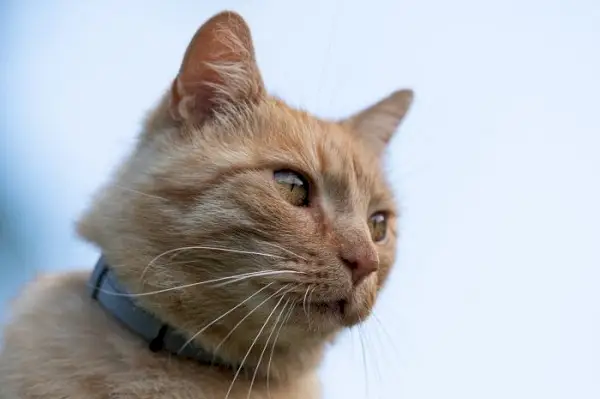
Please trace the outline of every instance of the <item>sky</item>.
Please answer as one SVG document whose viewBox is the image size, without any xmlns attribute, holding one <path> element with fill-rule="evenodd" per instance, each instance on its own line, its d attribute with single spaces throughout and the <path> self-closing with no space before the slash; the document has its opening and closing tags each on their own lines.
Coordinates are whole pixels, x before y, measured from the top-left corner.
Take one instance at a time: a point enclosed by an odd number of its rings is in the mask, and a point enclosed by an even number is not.
<svg viewBox="0 0 600 399">
<path fill-rule="evenodd" d="M 91 268 L 98 252 L 75 237 L 73 224 L 94 193 L 131 149 L 143 117 L 176 74 L 184 50 L 194 32 L 208 17 L 226 8 L 240 12 L 252 28 L 260 68 L 269 91 L 322 117 L 344 117 L 399 88 L 413 88 L 417 94 L 414 106 L 391 144 L 385 162 L 402 210 L 399 256 L 393 274 L 375 310 L 376 318 L 342 336 L 329 352 L 321 370 L 325 398 L 478 398 L 600 398 L 600 119 L 598 113 L 600 86 L 600 2 L 592 0 L 525 0 L 485 1 L 468 0 L 274 1 L 66 1 L 40 2 L 21 0 L 0 3 L 0 150 L 0 307 L 36 272 Z"/>
</svg>

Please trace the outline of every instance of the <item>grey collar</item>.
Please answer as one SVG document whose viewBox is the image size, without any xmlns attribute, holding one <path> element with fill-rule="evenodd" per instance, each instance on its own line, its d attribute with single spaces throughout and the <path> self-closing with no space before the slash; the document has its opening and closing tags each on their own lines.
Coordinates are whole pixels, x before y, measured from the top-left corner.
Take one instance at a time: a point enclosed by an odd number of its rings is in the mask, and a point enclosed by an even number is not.
<svg viewBox="0 0 600 399">
<path fill-rule="evenodd" d="M 151 314 L 135 303 L 134 299 L 119 284 L 114 273 L 106 262 L 104 257 L 100 257 L 93 271 L 89 282 L 90 294 L 104 309 L 131 331 L 145 340 L 149 345 L 149 349 L 154 352 L 164 350 L 182 357 L 194 359 L 203 364 L 212 365 L 230 368 L 235 367 L 222 361 L 204 349 L 192 343 L 186 345 L 187 339 L 176 330 Z"/>
</svg>

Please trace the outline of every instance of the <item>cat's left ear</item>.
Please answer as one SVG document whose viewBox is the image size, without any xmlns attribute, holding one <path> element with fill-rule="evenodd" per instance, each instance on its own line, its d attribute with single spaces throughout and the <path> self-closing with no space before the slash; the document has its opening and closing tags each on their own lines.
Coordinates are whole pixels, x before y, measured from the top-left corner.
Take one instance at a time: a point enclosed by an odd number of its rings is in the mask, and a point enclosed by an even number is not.
<svg viewBox="0 0 600 399">
<path fill-rule="evenodd" d="M 213 16 L 199 28 L 188 46 L 177 77 L 173 83 L 170 102 L 170 113 L 174 120 L 195 123 L 203 121 L 206 117 L 222 109 L 241 104 L 257 102 L 265 96 L 265 88 L 257 66 L 253 44 L 249 27 L 241 16 L 234 12 L 226 11 Z"/>
<path fill-rule="evenodd" d="M 413 91 L 409 89 L 405 89 L 396 91 L 380 101 L 364 110 L 342 121 L 341 124 L 355 134 L 359 135 L 370 147 L 378 153 L 382 152 L 398 128 L 403 119 L 407 113 L 412 103 L 414 95 Z"/>
</svg>

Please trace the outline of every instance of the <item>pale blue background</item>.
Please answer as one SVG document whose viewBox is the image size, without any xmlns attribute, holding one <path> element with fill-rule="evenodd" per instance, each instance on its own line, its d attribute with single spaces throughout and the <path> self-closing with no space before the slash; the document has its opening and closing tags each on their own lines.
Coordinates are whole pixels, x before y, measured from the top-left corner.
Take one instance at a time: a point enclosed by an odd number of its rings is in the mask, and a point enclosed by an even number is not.
<svg viewBox="0 0 600 399">
<path fill-rule="evenodd" d="M 0 299 L 3 304 L 34 271 L 90 267 L 98 254 L 73 236 L 73 223 L 91 195 L 130 148 L 143 115 L 173 78 L 188 40 L 202 21 L 227 6 L 242 12 L 253 28 L 260 65 L 270 90 L 323 116 L 342 116 L 399 87 L 413 87 L 418 99 L 392 148 L 387 162 L 404 212 L 399 262 L 376 312 L 387 333 L 372 319 L 363 330 L 368 359 L 362 362 L 358 330 L 344 337 L 329 355 L 323 369 L 326 398 L 600 398 L 600 3 L 596 0 L 517 0 L 223 1 L 14 1 L 0 5 L 1 118 Z"/>
</svg>

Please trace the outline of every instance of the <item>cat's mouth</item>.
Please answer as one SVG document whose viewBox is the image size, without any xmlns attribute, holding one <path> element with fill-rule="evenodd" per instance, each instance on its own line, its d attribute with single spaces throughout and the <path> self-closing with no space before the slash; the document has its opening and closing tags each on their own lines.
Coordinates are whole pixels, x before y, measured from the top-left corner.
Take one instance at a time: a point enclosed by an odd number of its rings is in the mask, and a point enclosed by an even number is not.
<svg viewBox="0 0 600 399">
<path fill-rule="evenodd" d="M 307 305 L 312 310 L 322 314 L 331 315 L 344 316 L 349 302 L 345 299 L 333 301 L 312 302 Z"/>
<path fill-rule="evenodd" d="M 369 308 L 365 306 L 360 306 L 350 298 L 330 301 L 318 301 L 305 304 L 299 303 L 299 310 L 306 313 L 306 317 L 310 320 L 324 319 L 328 322 L 332 322 L 343 326 L 350 327 L 365 320 L 369 313 Z"/>
</svg>

